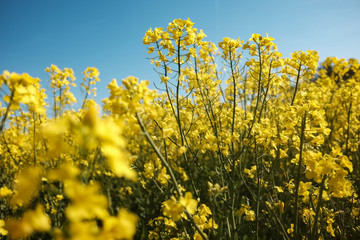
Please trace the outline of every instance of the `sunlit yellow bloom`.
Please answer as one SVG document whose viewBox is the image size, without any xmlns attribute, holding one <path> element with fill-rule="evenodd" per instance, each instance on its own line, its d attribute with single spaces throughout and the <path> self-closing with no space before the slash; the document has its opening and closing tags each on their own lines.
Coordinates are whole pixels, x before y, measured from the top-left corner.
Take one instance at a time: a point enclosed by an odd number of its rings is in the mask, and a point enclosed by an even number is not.
<svg viewBox="0 0 360 240">
<path fill-rule="evenodd" d="M 1 188 L 0 189 L 0 198 L 6 197 L 12 194 L 13 192 L 5 186 Z"/>
<path fill-rule="evenodd" d="M 4 229 L 5 223 L 6 222 L 2 219 L 0 219 L 0 235 L 4 235 L 3 236 L 7 235 L 8 231 Z"/>
<path fill-rule="evenodd" d="M 180 220 L 181 216 L 180 214 L 185 210 L 185 207 L 181 204 L 176 201 L 175 197 L 171 197 L 170 199 L 162 203 L 162 210 L 164 215 L 174 220 L 172 221 L 176 221 Z"/>
<path fill-rule="evenodd" d="M 190 192 L 186 192 L 184 197 L 181 197 L 179 202 L 180 202 L 190 214 L 194 214 L 197 206 L 197 201 L 192 198 L 192 194 Z"/>
<path fill-rule="evenodd" d="M 116 217 L 111 217 L 105 218 L 103 228 L 99 238 L 104 239 L 132 239 L 135 234 L 136 230 L 136 224 L 138 220 L 137 216 L 134 214 L 130 213 L 124 209 L 121 209 Z"/>
</svg>

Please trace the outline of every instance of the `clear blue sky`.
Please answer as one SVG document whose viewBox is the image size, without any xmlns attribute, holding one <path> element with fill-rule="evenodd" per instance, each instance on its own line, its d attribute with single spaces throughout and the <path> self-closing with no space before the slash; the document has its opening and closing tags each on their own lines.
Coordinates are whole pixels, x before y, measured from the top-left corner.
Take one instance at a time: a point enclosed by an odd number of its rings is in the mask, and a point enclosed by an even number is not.
<svg viewBox="0 0 360 240">
<path fill-rule="evenodd" d="M 108 96 L 106 85 L 114 78 L 120 80 L 130 75 L 155 82 L 160 82 L 147 58 L 146 48 L 142 43 L 143 36 L 150 27 L 166 27 L 169 22 L 176 18 L 189 18 L 195 23 L 195 27 L 203 30 L 207 36 L 206 40 L 217 43 L 224 37 L 240 38 L 246 40 L 254 33 L 267 34 L 274 38 L 280 51 L 286 56 L 296 50 L 318 50 L 322 61 L 328 56 L 336 56 L 342 58 L 360 58 L 360 0 L 285 0 L 281 1 L 257 0 L 239 1 L 231 0 L 190 0 L 175 1 L 153 0 L 134 1 L 108 0 L 99 1 L 87 0 L 0 0 L 0 72 L 7 70 L 20 73 L 26 72 L 45 81 L 49 76 L 43 70 L 52 64 L 58 65 L 60 68 L 69 67 L 74 69 L 77 78 L 76 82 L 80 83 L 85 67 L 94 66 L 99 69 L 101 82 L 98 86 L 98 100 Z"/>
</svg>

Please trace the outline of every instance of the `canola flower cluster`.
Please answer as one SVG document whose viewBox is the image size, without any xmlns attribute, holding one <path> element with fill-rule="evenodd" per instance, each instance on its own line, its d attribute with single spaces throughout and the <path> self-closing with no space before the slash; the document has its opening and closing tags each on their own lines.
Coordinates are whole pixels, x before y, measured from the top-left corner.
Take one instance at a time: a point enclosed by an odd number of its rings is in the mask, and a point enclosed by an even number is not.
<svg viewBox="0 0 360 240">
<path fill-rule="evenodd" d="M 328 58 L 318 67 L 319 55 L 314 51 L 297 51 L 285 59 L 278 50 L 273 38 L 254 33 L 249 40 L 225 38 L 217 45 L 205 40 L 206 35 L 189 20 L 176 19 L 165 28 L 148 29 L 142 42 L 148 46 L 150 61 L 158 72 L 161 91 L 148 89 L 149 82 L 131 76 L 122 80 L 121 84 L 115 79 L 108 84 L 109 97 L 103 100 L 101 106 L 93 100 L 100 74 L 95 67 L 85 69 L 80 86 L 84 91 L 81 108 L 75 110 L 72 106 L 80 99 L 70 91 L 76 84 L 74 72 L 69 68 L 61 69 L 52 64 L 48 69 L 51 91 L 49 99 L 39 80 L 28 75 L 4 71 L 0 78 L 1 97 L 0 116 L 0 237 L 4 239 L 169 239 L 355 239 L 360 237 L 360 163 L 360 65 L 357 59 Z"/>
</svg>

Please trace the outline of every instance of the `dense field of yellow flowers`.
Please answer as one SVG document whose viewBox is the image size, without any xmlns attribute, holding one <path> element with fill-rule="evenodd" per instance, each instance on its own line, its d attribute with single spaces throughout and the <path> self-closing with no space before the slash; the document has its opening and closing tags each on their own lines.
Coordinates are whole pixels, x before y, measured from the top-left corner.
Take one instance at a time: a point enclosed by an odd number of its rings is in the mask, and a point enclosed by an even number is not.
<svg viewBox="0 0 360 240">
<path fill-rule="evenodd" d="M 47 68 L 51 92 L 44 92 L 41 81 L 28 75 L 4 71 L 0 78 L 1 95 L 0 120 L 0 239 L 72 239 L 80 240 L 103 239 L 317 239 L 360 239 L 360 65 L 357 59 L 328 58 L 318 67 L 319 57 L 315 51 L 295 52 L 287 59 L 278 52 L 273 38 L 254 34 L 245 42 L 239 39 L 224 38 L 218 45 L 204 40 L 205 34 L 194 27 L 190 20 L 176 19 L 165 28 L 148 29 L 142 42 L 147 45 L 151 61 L 159 75 L 158 91 L 149 89 L 147 81 L 140 81 L 134 77 L 123 78 L 121 86 L 115 78 L 108 86 L 109 97 L 98 103 L 93 100 L 96 93 L 95 83 L 99 81 L 99 71 L 93 67 L 85 69 L 80 87 L 84 90 L 85 97 L 74 96 L 71 90 L 76 83 L 72 68 L 59 69 L 55 64 Z M 80 100 L 79 110 L 71 106 Z"/>
</svg>

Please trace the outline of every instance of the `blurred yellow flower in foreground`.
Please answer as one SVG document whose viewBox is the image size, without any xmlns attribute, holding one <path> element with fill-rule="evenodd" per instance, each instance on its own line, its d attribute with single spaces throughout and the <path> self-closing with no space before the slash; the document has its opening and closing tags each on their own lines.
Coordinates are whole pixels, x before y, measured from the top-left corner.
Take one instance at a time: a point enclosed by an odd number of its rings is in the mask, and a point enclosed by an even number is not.
<svg viewBox="0 0 360 240">
<path fill-rule="evenodd" d="M 11 218 L 6 221 L 5 227 L 12 239 L 17 239 L 26 237 L 30 235 L 34 232 L 45 232 L 51 229 L 51 224 L 49 216 L 45 214 L 42 205 L 38 204 L 35 210 L 30 210 L 24 213 L 23 218 L 19 219 L 15 219 Z"/>
</svg>

